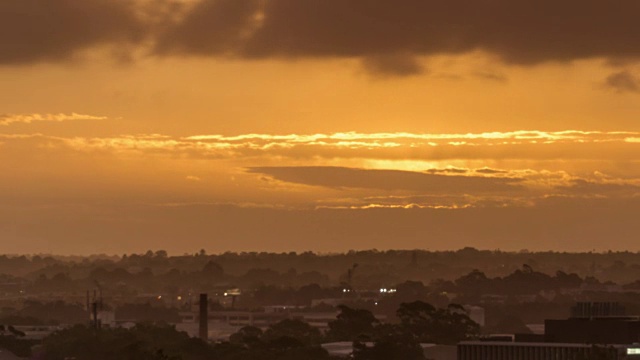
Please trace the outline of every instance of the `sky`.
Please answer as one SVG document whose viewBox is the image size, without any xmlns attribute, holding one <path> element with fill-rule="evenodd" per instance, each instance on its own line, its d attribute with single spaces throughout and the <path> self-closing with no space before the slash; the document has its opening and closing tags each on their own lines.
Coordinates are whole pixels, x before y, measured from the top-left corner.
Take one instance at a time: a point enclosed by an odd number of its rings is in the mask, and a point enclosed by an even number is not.
<svg viewBox="0 0 640 360">
<path fill-rule="evenodd" d="M 117 254 L 163 249 L 173 254 L 236 251 L 300 251 L 337 252 L 362 249 L 409 249 L 450 250 L 470 246 L 482 249 L 549 251 L 640 251 L 640 46 L 640 3 L 636 0 L 129 0 L 5 0 L 0 3 L 0 253 Z"/>
</svg>

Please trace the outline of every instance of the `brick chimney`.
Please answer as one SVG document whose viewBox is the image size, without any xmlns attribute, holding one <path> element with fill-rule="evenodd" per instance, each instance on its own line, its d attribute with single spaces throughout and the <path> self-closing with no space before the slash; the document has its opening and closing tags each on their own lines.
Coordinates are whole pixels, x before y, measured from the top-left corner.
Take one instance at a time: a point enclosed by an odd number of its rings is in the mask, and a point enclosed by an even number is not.
<svg viewBox="0 0 640 360">
<path fill-rule="evenodd" d="M 205 293 L 200 294 L 199 311 L 199 336 L 203 341 L 208 341 L 208 295 Z"/>
</svg>

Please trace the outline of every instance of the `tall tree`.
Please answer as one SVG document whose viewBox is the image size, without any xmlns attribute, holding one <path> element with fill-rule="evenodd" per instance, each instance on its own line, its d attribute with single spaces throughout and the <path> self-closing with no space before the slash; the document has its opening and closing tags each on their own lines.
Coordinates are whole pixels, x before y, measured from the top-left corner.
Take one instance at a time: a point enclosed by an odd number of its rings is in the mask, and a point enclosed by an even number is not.
<svg viewBox="0 0 640 360">
<path fill-rule="evenodd" d="M 352 341 L 363 338 L 371 338 L 374 332 L 374 328 L 379 322 L 370 311 L 362 309 L 353 309 L 344 305 L 338 306 L 340 312 L 335 320 L 328 323 L 329 329 L 326 337 L 334 341 Z"/>
</svg>

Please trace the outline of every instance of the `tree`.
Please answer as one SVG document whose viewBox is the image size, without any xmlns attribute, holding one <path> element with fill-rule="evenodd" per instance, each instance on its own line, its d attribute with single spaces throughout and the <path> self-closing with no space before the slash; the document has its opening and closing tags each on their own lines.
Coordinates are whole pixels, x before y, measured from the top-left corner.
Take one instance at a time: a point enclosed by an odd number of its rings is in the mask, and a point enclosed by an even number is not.
<svg viewBox="0 0 640 360">
<path fill-rule="evenodd" d="M 223 276 L 224 275 L 224 271 L 222 267 L 217 263 L 212 260 L 211 260 L 207 262 L 203 268 L 202 273 L 207 276 L 215 278 L 219 278 Z"/>
<path fill-rule="evenodd" d="M 468 339 L 478 335 L 480 329 L 479 325 L 469 318 L 462 306 L 455 304 L 451 304 L 445 308 L 437 309 L 430 304 L 419 301 L 408 303 L 402 303 L 397 311 L 397 315 L 401 322 L 401 325 L 408 335 L 416 339 L 420 342 L 444 344 L 449 344 L 453 345 L 462 340 Z"/>
<path fill-rule="evenodd" d="M 5 349 L 9 351 L 18 356 L 26 358 L 31 357 L 31 349 L 37 342 L 33 340 L 27 340 L 14 336 L 8 336 L 0 335 L 0 348 Z"/>
<path fill-rule="evenodd" d="M 402 303 L 396 313 L 402 324 L 409 329 L 415 328 L 414 333 L 418 332 L 421 328 L 432 322 L 432 321 L 437 309 L 430 304 L 420 301 L 416 301 L 408 303 Z"/>
<path fill-rule="evenodd" d="M 515 295 L 532 294 L 536 294 L 543 290 L 555 289 L 556 285 L 553 278 L 546 274 L 534 271 L 531 267 L 523 267 L 523 270 L 517 270 L 502 279 L 501 282 L 503 292 Z"/>
<path fill-rule="evenodd" d="M 374 328 L 379 322 L 370 311 L 362 309 L 353 309 L 344 305 L 338 305 L 340 312 L 337 316 L 337 319 L 328 323 L 329 329 L 326 336 L 333 341 L 353 341 L 362 338 L 371 338 L 374 331 Z"/>
<path fill-rule="evenodd" d="M 459 292 L 469 294 L 477 295 L 489 292 L 493 290 L 492 281 L 482 272 L 476 269 L 473 270 L 473 271 L 466 275 L 459 277 L 455 282 L 459 290 Z"/>
<path fill-rule="evenodd" d="M 294 319 L 285 319 L 271 326 L 264 332 L 263 339 L 266 341 L 274 341 L 281 338 L 291 338 L 296 340 L 305 345 L 310 345 L 319 344 L 321 339 L 321 332 L 316 328 L 303 321 Z"/>
<path fill-rule="evenodd" d="M 174 326 L 164 325 L 139 324 L 131 329 L 118 328 L 94 330 L 81 325 L 57 331 L 43 340 L 41 352 L 38 358 L 46 360 L 62 360 L 66 358 L 74 358 L 78 360 L 204 360 L 213 357 L 213 351 L 207 344 L 200 340 L 190 338 L 186 333 L 177 331 Z"/>
<path fill-rule="evenodd" d="M 229 341 L 232 343 L 241 344 L 250 346 L 260 342 L 263 335 L 263 331 L 261 329 L 254 326 L 244 326 L 235 333 L 230 336 Z"/>
<path fill-rule="evenodd" d="M 568 274 L 562 271 L 557 271 L 556 273 L 555 280 L 559 288 L 577 288 L 581 286 L 584 280 L 578 276 L 578 275 L 574 273 Z"/>
<path fill-rule="evenodd" d="M 419 360 L 424 359 L 423 351 L 417 340 L 411 336 L 407 336 L 404 330 L 401 326 L 394 324 L 381 324 L 375 327 L 374 342 L 370 342 L 354 341 L 353 360 Z"/>
<path fill-rule="evenodd" d="M 301 359 L 310 360 L 329 360 L 328 352 L 316 344 L 320 339 L 320 334 L 318 330 L 298 320 L 286 320 L 273 325 L 263 334 L 260 329 L 252 326 L 244 327 L 230 337 L 230 342 L 216 344 L 213 348 L 216 354 L 213 358 L 221 360 L 297 360 Z"/>
</svg>

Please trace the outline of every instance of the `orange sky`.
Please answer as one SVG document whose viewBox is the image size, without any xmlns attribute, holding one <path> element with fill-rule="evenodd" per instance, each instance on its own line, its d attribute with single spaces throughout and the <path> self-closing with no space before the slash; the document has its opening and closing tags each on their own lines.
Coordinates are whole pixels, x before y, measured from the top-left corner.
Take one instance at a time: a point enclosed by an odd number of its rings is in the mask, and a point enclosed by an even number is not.
<svg viewBox="0 0 640 360">
<path fill-rule="evenodd" d="M 163 249 L 176 253 L 198 251 L 341 251 L 367 248 L 454 249 L 466 246 L 508 250 L 638 250 L 640 195 L 640 25 L 633 16 L 640 8 L 638 1 L 573 0 L 551 1 L 439 1 L 291 0 L 134 0 L 9 0 L 0 5 L 0 104 L 0 253 L 119 253 Z"/>
</svg>

